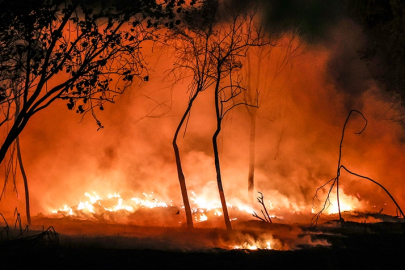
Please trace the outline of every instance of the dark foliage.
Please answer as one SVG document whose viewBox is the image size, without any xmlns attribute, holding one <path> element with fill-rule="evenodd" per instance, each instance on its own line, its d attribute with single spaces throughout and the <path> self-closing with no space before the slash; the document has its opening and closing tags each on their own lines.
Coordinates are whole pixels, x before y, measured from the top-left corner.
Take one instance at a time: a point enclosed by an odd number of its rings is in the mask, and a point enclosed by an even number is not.
<svg viewBox="0 0 405 270">
<path fill-rule="evenodd" d="M 113 103 L 115 96 L 121 93 L 136 80 L 140 82 L 149 80 L 140 48 L 140 43 L 156 40 L 155 30 L 168 21 L 174 19 L 173 10 L 179 1 L 168 1 L 158 5 L 154 0 L 82 1 L 47 0 L 47 1 L 31 0 L 29 1 L 0 1 L 0 108 L 1 112 L 0 126 L 14 119 L 14 123 L 7 130 L 6 137 L 0 148 L 0 162 L 2 162 L 10 146 L 21 132 L 31 117 L 57 100 L 62 99 L 66 100 L 68 109 L 73 110 L 80 114 L 92 113 L 99 128 L 103 127 L 100 121 L 96 118 L 95 109 L 103 110 L 106 102 Z M 17 112 L 14 105 L 19 102 L 19 111 Z"/>
</svg>

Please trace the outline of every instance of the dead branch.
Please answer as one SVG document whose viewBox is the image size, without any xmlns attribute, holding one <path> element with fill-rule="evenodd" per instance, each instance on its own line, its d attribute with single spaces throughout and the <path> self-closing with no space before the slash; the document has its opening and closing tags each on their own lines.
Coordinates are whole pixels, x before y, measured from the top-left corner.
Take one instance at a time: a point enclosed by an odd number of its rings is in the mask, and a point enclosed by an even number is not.
<svg viewBox="0 0 405 270">
<path fill-rule="evenodd" d="M 342 135 L 340 143 L 339 151 L 339 155 L 337 168 L 337 172 L 336 177 L 330 180 L 325 184 L 321 187 L 321 188 L 328 184 L 328 183 L 333 182 L 325 200 L 325 202 L 323 208 L 316 214 L 312 220 L 311 224 L 312 226 L 316 226 L 319 218 L 323 211 L 327 208 L 326 206 L 327 202 L 329 207 L 330 203 L 330 199 L 329 198 L 332 190 L 335 184 L 336 184 L 337 195 L 337 199 L 339 218 L 340 221 L 342 226 L 344 221 L 342 218 L 341 214 L 339 196 L 339 181 L 341 165 L 342 151 L 343 143 L 346 127 L 351 115 L 355 112 L 356 113 L 360 114 L 365 121 L 365 125 L 364 126 L 359 132 L 355 132 L 356 135 L 360 135 L 365 129 L 367 126 L 367 120 L 361 112 L 357 110 L 351 110 L 348 115 L 344 124 L 342 131 Z M 315 198 L 316 197 L 317 199 L 317 193 L 320 188 L 318 188 L 314 197 Z"/>
<path fill-rule="evenodd" d="M 336 183 L 337 194 L 337 198 L 339 217 L 342 227 L 344 221 L 341 215 L 340 205 L 339 198 L 339 178 L 341 174 L 342 167 L 348 173 L 353 175 L 370 181 L 376 184 L 384 190 L 389 196 L 396 206 L 396 210 L 400 210 L 399 211 L 404 219 L 405 216 L 402 210 L 396 201 L 386 188 L 374 180 L 370 178 L 353 172 L 349 170 L 343 165 L 341 163 L 343 142 L 345 133 L 346 126 L 350 117 L 353 112 L 359 113 L 365 121 L 365 126 L 359 131 L 354 134 L 359 135 L 364 131 L 367 126 L 367 120 L 361 112 L 357 110 L 351 110 L 347 118 L 343 127 L 341 140 L 340 143 L 338 165 L 337 170 L 337 174 L 335 178 L 333 178 L 317 189 L 315 195 L 313 199 L 313 208 L 314 206 L 314 202 L 315 198 L 319 200 L 318 195 L 318 191 L 324 187 L 328 184 L 332 182 L 332 183 L 326 198 L 322 209 L 312 218 L 311 222 L 311 226 L 316 226 L 320 216 L 325 209 L 330 205 L 330 195 L 333 188 Z"/>
<path fill-rule="evenodd" d="M 388 191 L 385 187 L 376 181 L 368 177 L 364 176 L 361 175 L 353 172 L 349 170 L 343 165 L 341 165 L 341 169 L 342 168 L 349 173 L 356 176 L 361 178 L 366 179 L 376 184 L 380 187 L 386 192 L 397 207 L 396 210 L 400 210 L 399 211 L 404 219 L 405 217 L 405 216 L 402 210 L 396 201 L 393 197 Z M 381 209 L 380 213 L 382 211 Z"/>
<path fill-rule="evenodd" d="M 262 193 L 260 192 L 257 193 L 261 194 L 257 197 L 257 201 L 262 205 L 263 209 L 261 210 L 262 214 L 264 217 L 264 219 L 258 216 L 256 212 L 253 212 L 252 216 L 259 219 L 264 222 L 271 223 L 272 223 L 272 221 L 270 215 L 269 215 L 266 207 L 264 201 L 264 197 Z"/>
</svg>

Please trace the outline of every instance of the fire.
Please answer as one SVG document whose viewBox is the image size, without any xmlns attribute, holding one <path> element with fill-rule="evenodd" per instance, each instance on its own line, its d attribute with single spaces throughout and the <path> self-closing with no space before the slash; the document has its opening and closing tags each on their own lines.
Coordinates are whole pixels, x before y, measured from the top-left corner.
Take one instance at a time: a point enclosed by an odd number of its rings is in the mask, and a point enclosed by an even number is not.
<svg viewBox="0 0 405 270">
<path fill-rule="evenodd" d="M 70 207 L 65 205 L 58 210 L 52 210 L 52 214 L 58 214 L 63 216 L 82 217 L 86 217 L 90 219 L 95 218 L 88 214 L 96 214 L 100 215 L 106 212 L 113 212 L 124 211 L 128 213 L 134 213 L 137 209 L 142 208 L 168 207 L 166 203 L 155 199 L 153 193 L 149 194 L 143 193 L 145 199 L 134 197 L 127 201 L 122 198 L 119 193 L 114 193 L 110 194 L 104 199 L 95 192 L 89 193 L 87 192 L 83 194 L 89 199 L 83 202 L 80 201 L 76 206 Z"/>
<path fill-rule="evenodd" d="M 200 222 L 208 220 L 208 217 L 203 213 L 198 217 L 200 218 L 195 218 L 197 219 L 195 220 Z"/>
<path fill-rule="evenodd" d="M 72 209 L 69 206 L 65 205 L 63 207 L 58 210 L 52 210 L 53 215 L 54 214 L 58 213 L 58 211 L 64 212 L 68 214 L 66 215 L 73 215 Z"/>
<path fill-rule="evenodd" d="M 156 200 L 153 197 L 153 193 L 150 195 L 143 193 L 143 195 L 148 199 L 132 198 L 131 197 L 131 201 L 135 202 L 136 204 L 141 206 L 142 207 L 150 208 L 161 207 L 167 207 L 167 204 L 164 202 Z"/>
<path fill-rule="evenodd" d="M 348 203 L 342 200 L 340 200 L 340 210 L 341 212 L 345 211 L 349 211 L 353 210 L 352 206 Z M 335 214 L 339 212 L 338 205 L 337 203 L 333 203 L 335 204 L 331 204 L 328 209 L 328 214 Z"/>
<path fill-rule="evenodd" d="M 197 212 L 199 208 L 200 209 L 204 209 L 205 211 L 209 211 L 215 209 L 221 208 L 222 207 L 220 202 L 218 201 L 213 200 L 209 201 L 207 199 L 200 197 L 197 196 L 194 191 L 191 191 L 192 196 L 190 197 L 191 203 L 193 206 L 193 212 Z M 222 211 L 221 214 L 222 216 Z"/>
<path fill-rule="evenodd" d="M 169 217 L 172 221 L 166 221 L 172 224 L 178 224 L 182 225 L 185 221 L 179 214 L 184 212 L 179 210 L 185 206 L 173 206 L 172 201 L 168 203 L 155 197 L 154 193 L 143 193 L 141 197 L 124 198 L 117 192 L 113 192 L 104 197 L 94 192 L 84 192 L 86 199 L 72 206 L 64 205 L 60 209 L 51 211 L 54 217 L 67 217 L 80 219 L 97 220 L 120 222 L 133 222 L 137 223 L 139 216 L 133 214 L 142 209 L 156 209 L 155 214 L 161 218 Z M 222 222 L 222 206 L 219 199 L 209 199 L 203 196 L 197 196 L 196 192 L 190 191 L 190 204 L 194 222 L 199 223 L 208 221 L 217 222 Z M 231 204 L 227 203 L 228 210 L 230 211 L 230 221 L 234 222 L 255 219 L 251 216 L 254 212 L 253 208 L 238 200 L 231 200 Z M 342 192 L 340 198 L 340 211 L 350 211 L 357 208 L 360 204 L 358 197 L 346 195 Z M 274 205 L 272 201 L 268 201 L 267 206 L 268 213 L 271 218 L 283 219 L 283 217 L 274 214 L 274 211 L 279 211 L 278 204 L 278 200 Z M 337 202 L 333 201 L 326 210 L 325 213 L 330 214 L 334 214 L 338 212 Z M 259 249 L 265 249 L 263 245 L 254 244 L 248 244 L 252 247 L 255 246 Z M 311 210 L 312 214 L 317 212 L 318 207 L 312 206 Z M 255 211 L 260 214 L 259 205 Z M 246 244 L 243 248 L 249 249 Z M 145 215 L 143 211 L 139 215 Z M 167 207 L 169 210 L 162 210 Z M 332 199 L 335 195 L 331 194 Z"/>
<path fill-rule="evenodd" d="M 87 210 L 88 212 L 95 213 L 94 210 L 94 208 L 92 204 L 87 201 L 85 202 L 80 202 L 77 208 L 77 210 Z"/>
<path fill-rule="evenodd" d="M 140 209 L 167 208 L 169 205 L 173 207 L 172 203 L 169 204 L 164 201 L 155 198 L 153 192 L 151 194 L 143 193 L 143 197 L 133 197 L 128 200 L 122 198 L 118 192 L 108 194 L 105 199 L 95 192 L 85 192 L 84 194 L 88 199 L 85 201 L 81 201 L 75 206 L 71 206 L 65 205 L 61 208 L 57 210 L 52 210 L 53 215 L 66 216 L 83 219 L 98 220 L 101 218 L 108 220 L 111 215 L 120 211 L 129 215 Z M 191 192 L 190 203 L 194 220 L 197 223 L 206 221 L 210 219 L 221 217 L 223 215 L 222 210 L 222 206 L 219 200 L 210 200 L 201 196 L 197 196 L 195 192 Z M 252 208 L 242 203 L 238 203 L 234 205 L 227 204 L 227 208 L 235 210 L 235 213 L 239 213 L 244 214 L 250 217 L 253 212 Z M 231 221 L 237 220 L 237 217 L 232 217 Z"/>
<path fill-rule="evenodd" d="M 340 207 L 340 211 L 342 212 L 347 211 L 351 211 L 362 207 L 362 205 L 360 201 L 360 196 L 357 192 L 357 197 L 353 196 L 347 195 L 343 192 L 342 191 L 339 197 Z M 339 212 L 337 201 L 335 200 L 334 202 L 330 204 L 328 208 L 327 207 L 328 214 L 335 214 Z M 336 198 L 336 197 L 335 193 L 333 193 L 332 197 Z"/>
<path fill-rule="evenodd" d="M 355 195 L 346 194 L 344 190 L 340 187 L 339 194 L 339 198 L 340 210 L 341 212 L 348 211 L 361 211 L 367 208 L 367 200 L 363 199 L 357 192 Z M 338 213 L 339 211 L 337 200 L 337 195 L 336 191 L 332 191 L 329 195 L 329 201 L 326 201 L 324 213 L 330 215 Z M 323 208 L 324 204 L 328 194 L 325 192 L 316 203 L 312 205 L 311 209 L 311 213 L 314 214 L 318 213 L 319 210 Z"/>
<path fill-rule="evenodd" d="M 102 198 L 98 196 L 95 192 L 93 192 L 94 196 L 90 194 L 87 191 L 84 195 L 87 197 L 89 197 L 91 205 L 92 204 L 93 204 L 99 200 L 102 200 Z"/>
<path fill-rule="evenodd" d="M 109 208 L 105 208 L 105 210 L 113 212 L 115 212 L 119 210 L 125 210 L 129 212 L 133 212 L 135 211 L 133 207 L 131 206 L 125 205 L 123 204 L 124 200 L 122 198 L 118 198 L 118 200 L 117 205 L 114 206 Z"/>
<path fill-rule="evenodd" d="M 251 244 L 247 242 L 245 242 L 241 245 L 236 245 L 231 248 L 234 249 L 241 249 L 256 250 L 261 249 L 272 250 L 271 245 L 269 241 L 267 241 L 265 245 L 257 242 L 255 242 Z"/>
</svg>

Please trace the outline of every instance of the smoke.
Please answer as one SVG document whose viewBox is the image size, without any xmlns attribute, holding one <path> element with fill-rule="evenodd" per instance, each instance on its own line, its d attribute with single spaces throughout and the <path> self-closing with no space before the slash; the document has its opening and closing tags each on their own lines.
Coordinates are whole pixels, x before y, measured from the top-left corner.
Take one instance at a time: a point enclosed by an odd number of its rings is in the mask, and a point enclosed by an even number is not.
<svg viewBox="0 0 405 270">
<path fill-rule="evenodd" d="M 352 21 L 347 19 L 348 20 L 343 20 L 337 25 L 331 29 L 332 37 L 328 44 L 332 48 L 327 70 L 338 91 L 343 92 L 346 110 L 357 109 L 362 109 L 363 105 L 363 101 L 362 95 L 373 86 L 373 81 L 368 66 L 367 68 L 366 62 L 360 59 L 359 51 L 365 51 L 367 43 L 366 38 L 360 26 L 356 24 Z"/>
<path fill-rule="evenodd" d="M 321 1 L 273 1 L 268 7 L 275 19 L 269 20 L 269 26 L 279 29 L 285 26 L 303 25 L 299 33 L 306 40 L 304 32 L 318 37 L 322 42 L 312 43 L 303 54 L 291 60 L 291 68 L 286 68 L 268 84 L 269 98 L 261 104 L 257 121 L 255 189 L 264 193 L 265 202 L 274 206 L 273 213 L 282 218 L 282 222 L 309 222 L 308 216 L 300 216 L 299 212 L 310 213 L 316 189 L 335 176 L 342 128 L 350 109 L 361 109 L 368 120 L 368 128 L 359 136 L 354 134 L 365 124 L 360 117 L 353 116 L 347 127 L 343 150 L 342 161 L 349 169 L 378 181 L 390 190 L 401 206 L 405 205 L 402 179 L 405 147 L 403 130 L 395 123 L 389 121 L 394 115 L 390 102 L 381 97 L 381 91 L 370 78 L 365 64 L 355 56 L 368 43 L 360 27 L 349 20 L 341 20 L 341 11 L 331 14 L 335 7 L 335 0 L 330 6 Z M 83 117 L 68 110 L 64 102 L 57 102 L 34 117 L 21 135 L 22 153 L 30 185 L 32 213 L 48 213 L 65 205 L 73 205 L 84 198 L 84 193 L 94 191 L 102 196 L 119 191 L 122 196 L 131 197 L 153 192 L 163 200 L 181 207 L 181 197 L 171 142 L 175 129 L 188 102 L 187 81 L 171 88 L 172 82 L 163 81 L 165 71 L 171 67 L 170 51 L 160 58 L 160 53 L 156 47 L 148 59 L 153 67 L 149 81 L 142 86 L 136 85 L 97 114 L 105 128 L 98 131 L 94 119 L 89 115 Z M 208 89 L 199 96 L 190 116 L 185 136 L 180 138 L 179 144 L 188 189 L 208 198 L 218 199 L 212 148 L 212 137 L 215 127 L 212 92 Z M 249 151 L 249 118 L 245 108 L 239 107 L 227 116 L 220 139 L 220 154 L 225 194 L 230 203 L 246 200 Z M 384 213 L 395 214 L 395 209 L 386 194 L 370 182 L 343 173 L 340 186 L 354 208 L 366 211 L 379 211 L 383 208 Z M 11 215 L 16 205 L 21 213 L 24 208 L 22 180 L 19 176 L 17 182 L 20 195 L 17 199 L 9 185 L 6 199 L 0 201 L 0 210 Z M 268 65 L 274 65 L 283 53 L 281 47 L 274 50 Z"/>
<path fill-rule="evenodd" d="M 307 41 L 318 41 L 322 40 L 326 37 L 331 26 L 335 25 L 343 16 L 345 9 L 345 1 L 329 0 L 326 1 L 322 0 L 269 0 L 253 0 L 249 1 L 233 0 L 233 4 L 241 8 L 249 8 L 257 4 L 263 14 L 263 21 L 267 28 L 271 33 L 291 32 L 297 33 L 299 36 Z"/>
<path fill-rule="evenodd" d="M 401 93 L 397 86 L 401 84 L 400 72 L 404 69 L 399 63 L 402 56 L 399 52 L 403 45 L 403 41 L 398 33 L 402 33 L 401 17 L 398 13 L 402 6 L 396 3 L 358 1 L 310 0 L 312 1 L 296 0 L 281 1 L 275 0 L 266 1 L 258 0 L 244 1 L 232 0 L 237 7 L 248 8 L 258 5 L 262 14 L 262 20 L 268 32 L 272 34 L 283 33 L 293 33 L 313 46 L 326 46 L 330 52 L 330 57 L 327 69 L 331 82 L 335 85 L 337 90 L 343 92 L 347 109 L 362 109 L 362 95 L 372 87 L 382 87 L 376 94 L 388 101 L 397 103 L 393 98 L 392 94 L 385 93 L 386 90 Z M 397 59 L 388 59 L 393 56 L 397 54 Z M 385 29 L 392 29 L 392 33 L 388 33 Z M 387 40 L 383 43 L 379 38 Z"/>
</svg>

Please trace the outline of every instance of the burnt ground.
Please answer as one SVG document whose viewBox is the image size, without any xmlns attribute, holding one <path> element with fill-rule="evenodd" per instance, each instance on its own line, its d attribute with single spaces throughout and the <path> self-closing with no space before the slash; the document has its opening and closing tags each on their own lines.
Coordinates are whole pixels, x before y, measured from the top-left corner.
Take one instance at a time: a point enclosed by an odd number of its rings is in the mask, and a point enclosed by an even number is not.
<svg viewBox="0 0 405 270">
<path fill-rule="evenodd" d="M 56 234 L 38 231 L 31 232 L 32 236 L 18 239 L 0 241 L 0 269 L 258 269 L 262 268 L 273 269 L 401 269 L 402 257 L 405 253 L 405 222 L 382 222 L 370 224 L 351 222 L 346 222 L 343 228 L 336 222 L 331 221 L 323 224 L 317 228 L 302 228 L 301 235 L 293 237 L 301 237 L 308 234 L 314 242 L 310 244 L 302 244 L 295 246 L 294 250 L 230 250 L 211 247 L 185 249 L 188 240 L 181 241 L 182 245 L 168 246 L 168 242 L 184 237 L 188 232 L 171 228 L 157 229 L 158 233 L 152 228 L 132 228 L 133 235 L 78 235 Z M 246 223 L 238 231 L 247 233 L 246 228 L 260 227 L 260 232 L 272 230 L 276 232 L 281 230 L 293 232 L 289 225 L 279 224 L 270 225 L 251 221 Z M 227 234 L 224 230 L 208 229 L 200 229 L 197 233 L 188 235 L 188 239 L 193 239 L 193 235 L 204 235 L 195 242 L 201 242 L 203 238 L 214 239 L 225 239 L 236 236 Z M 312 244 L 324 239 L 332 245 L 327 246 Z M 135 235 L 136 230 L 145 232 L 146 238 Z M 171 235 L 167 238 L 155 237 L 158 235 Z M 248 232 L 253 236 L 258 230 L 252 230 Z M 127 227 L 127 232 L 132 230 Z"/>
<path fill-rule="evenodd" d="M 28 251 L 15 250 L 11 252 L 1 252 L 0 263 L 2 269 L 258 269 L 262 268 L 271 269 L 398 269 L 405 250 L 403 245 L 399 247 L 382 248 L 376 245 L 380 239 L 367 239 L 368 246 L 360 246 L 348 248 L 317 248 L 289 251 L 259 250 L 255 251 L 237 250 L 210 250 L 203 252 L 164 251 L 145 249 L 121 249 L 90 247 L 74 248 L 63 246 L 56 249 L 52 248 L 46 249 L 35 249 Z"/>
</svg>

